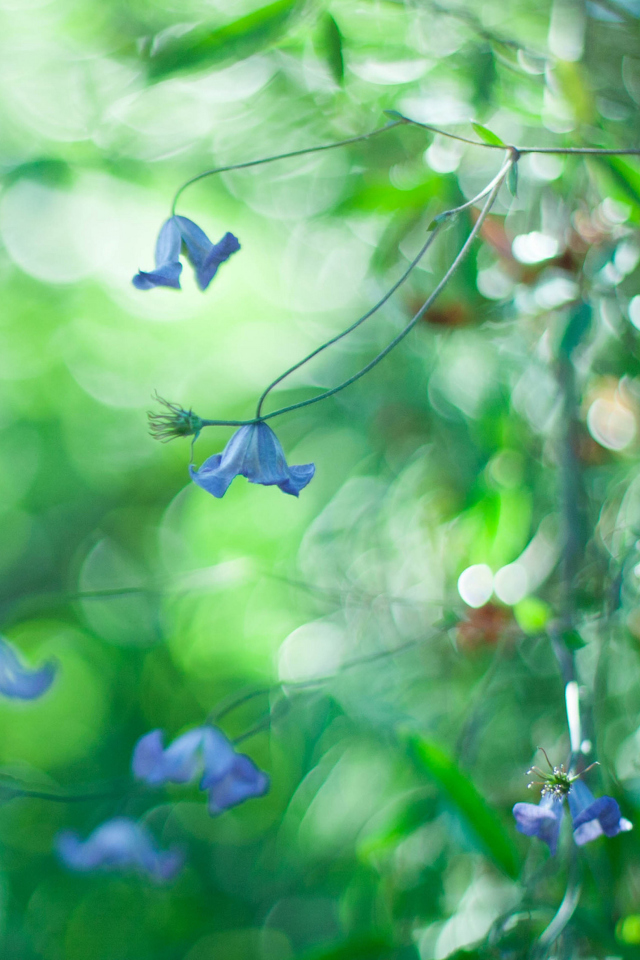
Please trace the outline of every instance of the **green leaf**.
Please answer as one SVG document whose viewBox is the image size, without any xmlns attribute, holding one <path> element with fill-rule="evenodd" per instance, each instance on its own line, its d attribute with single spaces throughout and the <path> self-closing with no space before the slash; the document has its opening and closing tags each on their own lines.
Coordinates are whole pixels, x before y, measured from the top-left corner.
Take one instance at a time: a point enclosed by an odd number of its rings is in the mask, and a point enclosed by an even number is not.
<svg viewBox="0 0 640 960">
<path fill-rule="evenodd" d="M 573 630 L 563 633 L 563 638 L 566 645 L 571 651 L 576 651 L 586 646 L 585 642 L 577 631 Z"/>
<path fill-rule="evenodd" d="M 640 207 L 640 172 L 626 160 L 621 157 L 615 157 L 595 157 L 596 162 L 607 168 L 610 175 L 617 186 L 621 194 L 632 201 L 636 206 Z"/>
<path fill-rule="evenodd" d="M 149 56 L 149 73 L 152 79 L 159 79 L 173 73 L 213 66 L 228 60 L 241 60 L 277 42 L 285 32 L 293 14 L 300 5 L 299 0 L 276 0 L 276 1 L 226 25 L 211 30 L 195 29 L 179 37 L 170 38 Z"/>
<path fill-rule="evenodd" d="M 438 745 L 417 736 L 408 736 L 407 741 L 410 753 L 418 767 L 432 777 L 472 830 L 485 853 L 511 878 L 516 878 L 519 874 L 519 860 L 517 852 L 498 815 L 488 804 L 471 781 L 459 768 L 453 759 L 446 754 Z"/>
<path fill-rule="evenodd" d="M 319 54 L 325 58 L 333 78 L 337 84 L 342 85 L 344 80 L 343 38 L 337 23 L 331 14 L 326 13 L 322 19 L 319 26 L 316 44 Z"/>
<path fill-rule="evenodd" d="M 471 125 L 478 136 L 486 143 L 490 145 L 497 146 L 506 147 L 506 144 L 494 133 L 482 125 L 472 121 Z"/>
<path fill-rule="evenodd" d="M 559 347 L 560 354 L 565 357 L 570 357 L 575 349 L 579 346 L 590 327 L 592 313 L 590 305 L 583 300 L 572 309 Z"/>
</svg>

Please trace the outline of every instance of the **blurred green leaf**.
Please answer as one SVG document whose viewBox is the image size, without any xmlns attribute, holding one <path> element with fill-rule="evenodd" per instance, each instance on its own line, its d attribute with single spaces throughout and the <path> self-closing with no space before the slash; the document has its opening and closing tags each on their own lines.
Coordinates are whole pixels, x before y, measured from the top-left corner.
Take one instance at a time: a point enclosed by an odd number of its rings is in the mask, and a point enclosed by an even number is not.
<svg viewBox="0 0 640 960">
<path fill-rule="evenodd" d="M 409 750 L 418 767 L 429 774 L 451 801 L 474 832 L 484 850 L 499 867 L 510 877 L 515 878 L 519 875 L 519 864 L 516 850 L 496 812 L 490 807 L 471 781 L 459 768 L 454 760 L 450 757 L 436 744 L 420 737 L 412 736 L 408 738 Z"/>
<path fill-rule="evenodd" d="M 244 59 L 276 42 L 284 33 L 289 24 L 291 16 L 300 6 L 300 0 L 276 0 L 276 1 L 224 26 L 209 30 L 196 29 L 180 36 L 167 39 L 149 57 L 149 74 L 152 79 L 160 79 L 173 73 L 216 65 L 231 59 L 235 61 Z"/>
<path fill-rule="evenodd" d="M 327 13 L 322 17 L 317 31 L 316 46 L 319 54 L 326 60 L 333 78 L 340 86 L 344 83 L 343 38 L 338 25 L 332 15 Z"/>
<path fill-rule="evenodd" d="M 577 631 L 571 630 L 563 633 L 563 638 L 566 645 L 570 650 L 575 651 L 580 649 L 586 646 L 585 642 Z"/>
<path fill-rule="evenodd" d="M 500 137 L 487 128 L 480 124 L 472 121 L 471 125 L 478 136 L 486 143 L 490 145 L 507 147 L 506 146 Z"/>
<path fill-rule="evenodd" d="M 592 311 L 590 306 L 587 302 L 582 301 L 571 310 L 559 348 L 560 354 L 565 357 L 570 357 L 574 351 L 581 342 L 588 331 L 591 324 Z"/>
<path fill-rule="evenodd" d="M 636 206 L 640 207 L 640 171 L 633 166 L 627 161 L 621 157 L 596 157 L 597 161 L 603 166 L 607 168 L 617 186 L 625 197 L 632 200 Z"/>
<path fill-rule="evenodd" d="M 366 858 L 372 854 L 395 847 L 398 843 L 432 819 L 434 815 L 434 797 L 425 796 L 422 792 L 418 795 L 413 795 L 405 800 L 401 808 L 380 828 L 359 842 L 358 853 Z"/>
</svg>

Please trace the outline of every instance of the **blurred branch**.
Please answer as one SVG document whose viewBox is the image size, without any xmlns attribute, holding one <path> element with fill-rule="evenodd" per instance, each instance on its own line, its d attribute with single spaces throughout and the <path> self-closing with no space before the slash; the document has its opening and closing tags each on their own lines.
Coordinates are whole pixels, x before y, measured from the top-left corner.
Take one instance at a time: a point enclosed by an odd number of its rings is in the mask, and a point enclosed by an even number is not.
<svg viewBox="0 0 640 960">
<path fill-rule="evenodd" d="M 402 125 L 407 121 L 404 119 L 391 121 L 384 126 L 368 133 L 327 144 L 288 152 L 258 159 L 209 169 L 187 180 L 177 191 L 172 201 L 171 214 L 175 215 L 176 205 L 182 193 L 191 185 L 205 178 L 222 173 L 253 167 L 281 160 L 325 151 L 360 142 L 366 141 L 380 134 Z"/>
<path fill-rule="evenodd" d="M 568 883 L 565 894 L 556 914 L 538 939 L 533 955 L 536 960 L 545 956 L 563 932 L 570 921 L 578 905 L 581 891 L 580 868 L 576 846 L 572 843 L 571 847 Z"/>
<path fill-rule="evenodd" d="M 206 723 L 218 722 L 237 708 L 259 697 L 268 696 L 283 689 L 300 690 L 309 689 L 329 682 L 335 679 L 343 673 L 355 668 L 392 657 L 436 638 L 452 626 L 451 620 L 447 618 L 434 624 L 434 629 L 428 636 L 409 640 L 393 648 L 364 655 L 345 662 L 338 670 L 331 674 L 302 681 L 290 681 L 282 680 L 269 686 L 234 696 L 210 712 L 207 718 Z"/>
</svg>

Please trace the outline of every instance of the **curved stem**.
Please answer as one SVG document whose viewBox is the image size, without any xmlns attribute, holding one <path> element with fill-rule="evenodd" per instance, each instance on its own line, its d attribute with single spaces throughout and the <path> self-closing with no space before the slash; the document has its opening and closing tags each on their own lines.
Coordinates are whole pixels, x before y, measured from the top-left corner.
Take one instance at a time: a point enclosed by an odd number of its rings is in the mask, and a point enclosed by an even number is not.
<svg viewBox="0 0 640 960">
<path fill-rule="evenodd" d="M 513 161 L 513 154 L 493 179 L 478 195 L 458 207 L 445 211 L 436 218 L 438 222 L 423 246 L 404 273 L 392 288 L 367 312 L 342 332 L 322 344 L 301 360 L 289 368 L 267 386 L 259 399 L 256 412 L 256 420 L 262 419 L 261 412 L 264 401 L 273 388 L 293 372 L 301 367 L 321 352 L 346 336 L 363 323 L 387 302 L 393 294 L 405 281 L 423 257 L 436 237 L 440 225 L 445 219 L 449 219 L 484 198 L 503 177 Z"/>
<path fill-rule="evenodd" d="M 580 868 L 575 844 L 572 844 L 571 849 L 568 884 L 565 894 L 556 914 L 538 939 L 532 955 L 536 958 L 544 956 L 562 933 L 570 921 L 578 905 L 581 891 Z"/>
<path fill-rule="evenodd" d="M 359 371 L 335 387 L 309 399 L 283 407 L 261 417 L 262 422 L 280 415 L 318 402 L 336 394 L 358 380 L 372 369 L 386 357 L 411 331 L 438 297 L 464 259 L 481 228 L 484 221 L 495 201 L 498 192 L 513 161 L 510 159 L 500 179 L 495 183 L 483 208 L 466 241 L 451 265 L 432 293 L 409 322 L 391 342 L 371 361 Z"/>
<path fill-rule="evenodd" d="M 404 118 L 389 122 L 388 124 L 371 132 L 328 144 L 292 151 L 255 160 L 213 168 L 205 171 L 187 180 L 177 191 L 172 202 L 171 212 L 174 217 L 177 203 L 182 193 L 191 185 L 210 176 L 222 173 L 261 165 L 276 161 L 324 151 L 359 142 L 365 141 L 382 133 L 408 122 Z"/>
<path fill-rule="evenodd" d="M 349 334 L 380 309 L 406 280 L 430 247 L 438 231 L 438 225 L 430 234 L 427 240 L 401 277 L 397 281 L 373 307 L 343 331 L 322 344 L 302 359 L 289 368 L 268 385 L 263 392 L 259 399 L 256 412 L 256 418 L 260 420 L 262 406 L 266 398 L 273 388 L 291 374 L 324 350 Z"/>
</svg>

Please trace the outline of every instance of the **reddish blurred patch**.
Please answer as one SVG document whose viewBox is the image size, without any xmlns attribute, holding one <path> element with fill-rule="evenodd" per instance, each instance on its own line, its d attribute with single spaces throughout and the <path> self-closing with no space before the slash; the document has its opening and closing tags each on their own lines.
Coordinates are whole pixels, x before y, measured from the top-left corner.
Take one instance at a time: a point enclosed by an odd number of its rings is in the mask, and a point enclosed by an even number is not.
<svg viewBox="0 0 640 960">
<path fill-rule="evenodd" d="M 448 303 L 436 305 L 429 309 L 422 319 L 425 322 L 436 326 L 453 328 L 462 326 L 472 323 L 473 316 L 467 305 L 459 301 L 452 301 Z M 411 315 L 415 315 L 423 302 L 416 299 L 408 304 L 408 309 Z"/>
<path fill-rule="evenodd" d="M 495 646 L 505 635 L 507 631 L 514 623 L 511 610 L 490 602 L 477 609 L 470 608 L 466 619 L 457 624 L 457 643 L 460 650 L 467 653 L 478 651 L 485 647 Z"/>
</svg>

